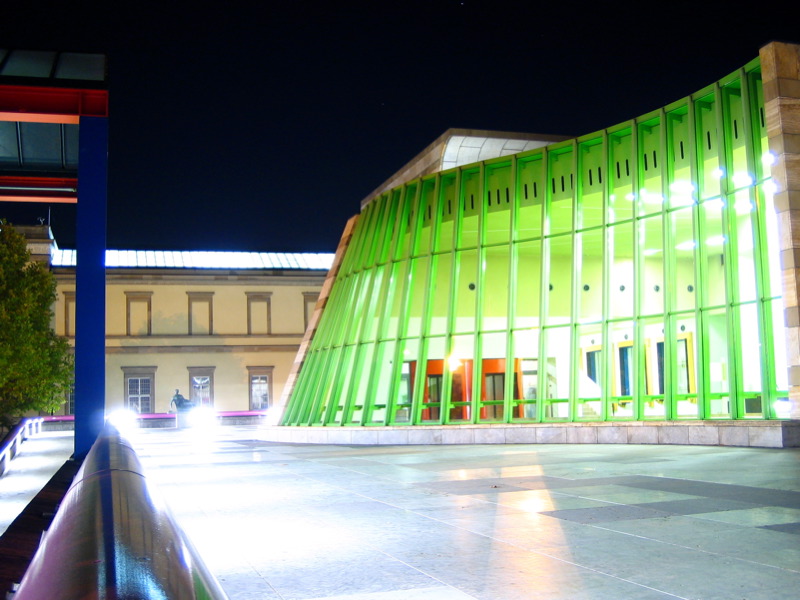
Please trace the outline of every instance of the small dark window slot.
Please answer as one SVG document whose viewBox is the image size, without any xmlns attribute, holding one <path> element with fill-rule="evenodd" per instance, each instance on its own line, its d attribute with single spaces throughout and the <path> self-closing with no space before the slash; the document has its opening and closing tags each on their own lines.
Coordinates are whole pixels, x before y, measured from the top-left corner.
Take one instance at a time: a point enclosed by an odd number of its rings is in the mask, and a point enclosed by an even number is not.
<svg viewBox="0 0 800 600">
<path fill-rule="evenodd" d="M 625 166 L 626 176 L 630 176 L 629 159 L 626 158 L 625 161 Z"/>
<path fill-rule="evenodd" d="M 711 136 L 710 131 L 707 131 L 707 144 L 708 150 L 711 150 L 712 147 L 711 142 Z"/>
<path fill-rule="evenodd" d="M 759 110 L 760 116 L 761 127 L 764 128 L 765 126 L 765 114 L 764 109 L 762 106 Z"/>
<path fill-rule="evenodd" d="M 620 168 L 620 164 L 618 160 L 616 163 L 616 174 L 618 179 L 621 178 Z"/>
<path fill-rule="evenodd" d="M 528 185 L 526 182 L 524 185 L 524 197 L 527 201 L 528 197 Z"/>
<path fill-rule="evenodd" d="M 562 176 L 560 177 L 561 187 L 561 191 L 564 192 L 566 188 L 565 187 L 565 180 L 564 176 Z"/>
<path fill-rule="evenodd" d="M 538 197 L 537 183 L 535 181 L 533 184 L 533 192 L 534 198 Z"/>
<path fill-rule="evenodd" d="M 509 187 L 505 188 L 506 202 L 507 204 L 510 203 L 510 198 Z"/>
<path fill-rule="evenodd" d="M 738 139 L 738 124 L 736 119 L 733 120 L 734 138 L 737 139 Z"/>
<path fill-rule="evenodd" d="M 556 190 L 555 185 L 555 178 L 552 178 L 551 181 L 552 193 L 555 193 Z"/>
<path fill-rule="evenodd" d="M 685 158 L 684 151 L 684 145 L 682 141 L 679 142 L 680 154 L 680 158 L 683 159 Z"/>
<path fill-rule="evenodd" d="M 500 200 L 500 192 L 499 187 L 496 191 L 496 203 L 499 205 L 501 201 Z"/>
<path fill-rule="evenodd" d="M 471 210 L 474 210 L 475 206 L 474 205 L 474 194 L 471 194 L 470 196 L 470 200 Z"/>
<path fill-rule="evenodd" d="M 657 161 L 657 155 L 655 149 L 653 152 L 653 168 L 656 169 L 658 168 Z"/>
<path fill-rule="evenodd" d="M 588 172 L 589 184 L 590 186 L 594 184 L 593 183 L 592 172 L 590 168 Z"/>
<path fill-rule="evenodd" d="M 648 169 L 648 161 L 647 154 L 644 154 L 643 157 L 644 166 L 644 170 L 647 171 Z"/>
<path fill-rule="evenodd" d="M 601 184 L 603 183 L 602 178 L 602 168 L 600 167 L 598 167 L 598 183 Z"/>
<path fill-rule="evenodd" d="M 447 202 L 448 210 L 448 214 L 452 214 L 451 205 L 451 201 L 449 198 Z"/>
</svg>

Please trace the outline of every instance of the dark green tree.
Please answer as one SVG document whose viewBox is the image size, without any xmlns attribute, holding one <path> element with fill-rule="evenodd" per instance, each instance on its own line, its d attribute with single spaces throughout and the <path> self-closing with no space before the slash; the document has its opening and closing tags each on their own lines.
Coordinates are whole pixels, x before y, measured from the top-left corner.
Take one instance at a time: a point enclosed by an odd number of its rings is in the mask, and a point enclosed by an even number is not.
<svg viewBox="0 0 800 600">
<path fill-rule="evenodd" d="M 53 275 L 44 264 L 31 261 L 24 236 L 4 221 L 0 219 L 0 428 L 9 428 L 24 415 L 32 411 L 48 411 L 56 409 L 62 404 L 73 377 L 73 360 L 66 340 L 56 335 L 52 327 L 53 312 L 52 305 L 56 298 L 56 283 Z"/>
</svg>

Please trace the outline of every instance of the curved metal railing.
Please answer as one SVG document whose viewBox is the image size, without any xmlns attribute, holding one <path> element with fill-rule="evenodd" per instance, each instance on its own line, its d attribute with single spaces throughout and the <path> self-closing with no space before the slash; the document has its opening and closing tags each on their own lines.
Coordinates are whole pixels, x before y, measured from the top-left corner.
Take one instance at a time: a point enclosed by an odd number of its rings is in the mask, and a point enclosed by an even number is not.
<svg viewBox="0 0 800 600">
<path fill-rule="evenodd" d="M 26 418 L 13 427 L 0 446 L 0 477 L 9 469 L 10 462 L 18 453 L 21 445 L 24 440 L 40 432 L 43 419 L 40 416 L 35 418 Z"/>
<path fill-rule="evenodd" d="M 15 600 L 123 599 L 193 599 L 226 600 L 227 596 L 175 521 L 166 505 L 147 482 L 135 451 L 113 426 L 108 423 L 85 459 L 14 596 Z"/>
</svg>

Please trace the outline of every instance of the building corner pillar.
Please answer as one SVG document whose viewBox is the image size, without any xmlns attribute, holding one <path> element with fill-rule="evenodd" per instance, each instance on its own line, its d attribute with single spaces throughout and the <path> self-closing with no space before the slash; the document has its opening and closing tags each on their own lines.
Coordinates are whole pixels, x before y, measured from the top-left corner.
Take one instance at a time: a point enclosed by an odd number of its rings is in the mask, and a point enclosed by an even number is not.
<svg viewBox="0 0 800 600">
<path fill-rule="evenodd" d="M 800 420 L 800 259 L 800 179 L 800 45 L 777 42 L 773 42 L 760 49 L 764 101 L 769 147 L 776 159 L 772 167 L 772 176 L 776 186 L 774 201 L 778 219 L 784 297 L 790 408 L 790 418 Z"/>
</svg>

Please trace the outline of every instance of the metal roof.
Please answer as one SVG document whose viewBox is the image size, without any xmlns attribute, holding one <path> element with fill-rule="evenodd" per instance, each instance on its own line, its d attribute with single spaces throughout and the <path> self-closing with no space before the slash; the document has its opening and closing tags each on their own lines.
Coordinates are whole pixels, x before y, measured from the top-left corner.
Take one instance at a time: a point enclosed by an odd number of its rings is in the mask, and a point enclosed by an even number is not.
<svg viewBox="0 0 800 600">
<path fill-rule="evenodd" d="M 286 253 L 264 252 L 141 250 L 140 250 L 106 250 L 106 268 L 146 268 L 221 269 L 256 269 L 329 270 L 334 258 L 333 253 Z M 76 265 L 76 250 L 53 248 L 51 263 L 53 267 L 72 267 Z"/>
</svg>

